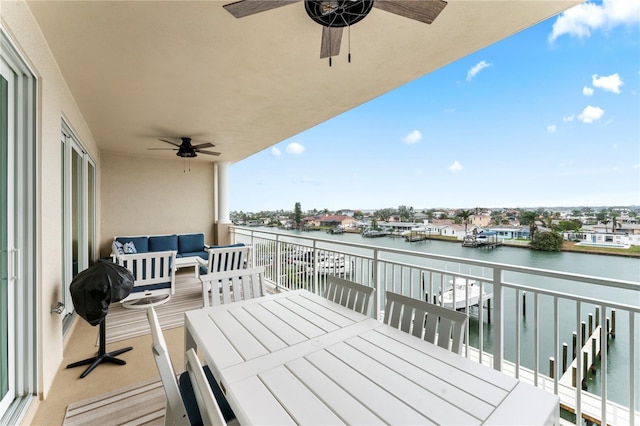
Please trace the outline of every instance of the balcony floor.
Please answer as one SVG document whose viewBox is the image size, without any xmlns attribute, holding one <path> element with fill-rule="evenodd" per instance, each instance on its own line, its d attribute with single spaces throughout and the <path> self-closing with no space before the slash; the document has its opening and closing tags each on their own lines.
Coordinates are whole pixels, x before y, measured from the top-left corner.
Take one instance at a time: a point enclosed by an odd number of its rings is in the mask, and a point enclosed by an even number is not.
<svg viewBox="0 0 640 426">
<path fill-rule="evenodd" d="M 79 316 L 69 333 L 64 350 L 63 360 L 45 400 L 38 402 L 35 413 L 31 419 L 25 419 L 29 425 L 61 425 L 69 404 L 116 390 L 131 385 L 159 377 L 158 371 L 152 355 L 150 334 L 107 344 L 107 352 L 130 346 L 134 349 L 117 357 L 127 361 L 126 365 L 121 366 L 109 363 L 101 364 L 83 379 L 78 378 L 86 367 L 66 368 L 67 364 L 95 356 L 98 349 L 96 345 L 99 328 L 91 326 Z M 184 327 L 163 330 L 173 365 L 176 373 L 184 371 Z M 177 283 L 193 280 L 192 268 L 178 272 Z M 268 285 L 267 292 L 274 293 L 275 289 Z"/>
</svg>

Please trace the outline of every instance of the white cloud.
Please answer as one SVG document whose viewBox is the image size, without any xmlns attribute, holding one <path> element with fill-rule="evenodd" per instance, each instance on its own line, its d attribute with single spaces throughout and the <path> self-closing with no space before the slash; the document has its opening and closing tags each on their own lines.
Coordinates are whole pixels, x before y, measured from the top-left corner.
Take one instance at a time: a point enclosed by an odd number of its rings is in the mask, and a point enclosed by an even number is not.
<svg viewBox="0 0 640 426">
<path fill-rule="evenodd" d="M 275 157 L 277 157 L 281 156 L 281 150 L 279 148 L 275 147 L 274 146 L 271 150 L 271 155 Z"/>
<path fill-rule="evenodd" d="M 592 123 L 600 119 L 604 114 L 604 110 L 598 107 L 594 107 L 590 105 L 583 110 L 581 114 L 578 115 L 578 119 L 584 123 Z"/>
<path fill-rule="evenodd" d="M 457 160 L 447 168 L 453 173 L 455 173 L 463 169 L 463 167 Z"/>
<path fill-rule="evenodd" d="M 551 133 L 555 133 L 557 128 L 556 125 L 550 125 L 548 126 L 547 127 L 547 132 Z"/>
<path fill-rule="evenodd" d="M 303 153 L 305 149 L 306 148 L 302 145 L 296 142 L 293 142 L 286 146 L 286 152 L 290 154 L 298 155 Z"/>
<path fill-rule="evenodd" d="M 473 78 L 483 69 L 490 67 L 492 64 L 486 62 L 486 61 L 483 60 L 477 64 L 468 71 L 467 75 L 466 80 L 469 81 Z"/>
<path fill-rule="evenodd" d="M 408 144 L 413 144 L 418 142 L 422 139 L 422 135 L 420 131 L 416 130 L 412 131 L 408 135 L 403 138 L 403 141 L 407 143 Z"/>
<path fill-rule="evenodd" d="M 563 117 L 563 121 L 566 122 L 570 122 L 574 121 L 575 117 L 575 115 L 569 115 L 571 116 Z"/>
<path fill-rule="evenodd" d="M 583 88 L 582 93 L 586 96 L 592 96 L 594 91 L 594 89 L 586 86 L 584 87 Z"/>
<path fill-rule="evenodd" d="M 580 38 L 590 36 L 592 31 L 599 29 L 609 29 L 617 25 L 624 24 L 628 25 L 640 22 L 640 1 L 636 0 L 603 0 L 602 4 L 598 4 L 591 2 L 586 2 L 578 5 L 566 11 L 557 18 L 553 25 L 552 33 L 549 36 L 549 41 L 552 42 L 562 35 L 567 34 Z"/>
<path fill-rule="evenodd" d="M 604 90 L 614 92 L 612 93 L 620 94 L 620 87 L 624 84 L 619 75 L 616 73 L 609 76 L 598 77 L 597 73 L 592 76 L 592 83 L 594 87 L 600 88 Z"/>
</svg>

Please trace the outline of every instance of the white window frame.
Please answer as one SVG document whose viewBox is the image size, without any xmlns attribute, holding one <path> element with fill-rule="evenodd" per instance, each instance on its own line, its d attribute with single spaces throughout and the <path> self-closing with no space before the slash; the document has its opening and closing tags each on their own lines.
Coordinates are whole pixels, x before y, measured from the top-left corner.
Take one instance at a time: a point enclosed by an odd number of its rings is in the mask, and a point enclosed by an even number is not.
<svg viewBox="0 0 640 426">
<path fill-rule="evenodd" d="M 62 245 L 63 261 L 62 270 L 63 276 L 62 289 L 64 309 L 63 313 L 66 319 L 63 329 L 63 333 L 67 333 L 70 323 L 70 316 L 73 312 L 73 305 L 69 289 L 69 285 L 73 278 L 73 225 L 72 217 L 73 203 L 72 199 L 73 187 L 73 169 L 74 153 L 78 155 L 81 162 L 80 166 L 78 188 L 78 213 L 80 224 L 77 235 L 78 255 L 77 273 L 89 267 L 96 259 L 96 205 L 96 175 L 96 164 L 63 116 L 61 133 L 62 153 L 62 179 L 63 185 L 62 196 L 63 208 Z M 92 180 L 93 188 L 89 188 L 89 165 L 91 165 L 94 175 Z M 94 196 L 92 200 L 94 204 L 93 209 L 88 209 L 90 200 L 89 193 L 92 189 Z M 87 249 L 90 239 L 94 242 L 90 254 Z M 93 229 L 89 229 L 89 223 L 94 223 Z M 93 217 L 89 218 L 89 211 L 93 212 Z"/>
<path fill-rule="evenodd" d="M 37 89 L 38 81 L 22 56 L 16 48 L 17 44 L 11 38 L 0 21 L 0 54 L 5 63 L 15 74 L 14 90 L 15 96 L 14 137 L 15 143 L 11 161 L 15 164 L 13 192 L 22 195 L 9 200 L 13 208 L 14 222 L 13 240 L 17 256 L 13 274 L 19 282 L 13 293 L 13 314 L 15 321 L 13 345 L 14 357 L 13 365 L 14 373 L 13 381 L 15 398 L 7 408 L 0 411 L 0 424 L 18 424 L 28 408 L 31 400 L 38 392 L 37 384 L 39 347 L 37 343 L 38 306 L 37 285 L 39 281 L 36 257 L 38 251 L 37 240 L 38 225 L 36 219 L 37 206 L 36 185 L 38 181 L 36 139 L 37 118 L 36 109 L 38 102 Z"/>
</svg>

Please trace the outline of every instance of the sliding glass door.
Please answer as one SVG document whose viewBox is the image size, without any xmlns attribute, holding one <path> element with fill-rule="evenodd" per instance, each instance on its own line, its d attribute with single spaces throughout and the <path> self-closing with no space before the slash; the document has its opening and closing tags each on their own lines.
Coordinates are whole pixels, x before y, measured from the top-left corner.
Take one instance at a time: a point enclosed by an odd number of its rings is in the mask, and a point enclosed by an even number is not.
<svg viewBox="0 0 640 426">
<path fill-rule="evenodd" d="M 12 373 L 15 359 L 13 347 L 14 335 L 14 305 L 13 298 L 15 282 L 14 278 L 15 272 L 12 268 L 15 264 L 15 256 L 13 236 L 13 214 L 9 200 L 12 200 L 13 185 L 12 147 L 9 141 L 13 139 L 13 124 L 12 109 L 8 107 L 13 104 L 13 76 L 3 59 L 0 68 L 0 254 L 0 397 L 0 415 L 4 412 L 15 397 L 14 377 Z"/>
<path fill-rule="evenodd" d="M 36 367 L 37 362 L 36 295 L 37 270 L 35 266 L 36 240 L 35 214 L 36 210 L 36 145 L 35 130 L 36 80 L 9 40 L 0 21 L 0 424 L 15 424 L 20 411 L 37 392 Z"/>
<path fill-rule="evenodd" d="M 92 265 L 96 261 L 95 240 L 95 165 L 67 124 L 63 120 L 61 138 L 62 145 L 63 195 L 63 232 L 62 239 L 63 265 L 63 286 L 61 293 L 64 299 L 65 313 L 67 317 L 73 312 L 73 304 L 69 290 L 70 283 L 77 274 Z"/>
</svg>

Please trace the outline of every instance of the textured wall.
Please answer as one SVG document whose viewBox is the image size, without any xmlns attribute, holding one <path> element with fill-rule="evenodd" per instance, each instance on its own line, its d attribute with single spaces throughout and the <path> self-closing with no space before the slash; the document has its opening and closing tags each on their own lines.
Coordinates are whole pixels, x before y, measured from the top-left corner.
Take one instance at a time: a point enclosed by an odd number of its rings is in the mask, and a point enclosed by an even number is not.
<svg viewBox="0 0 640 426">
<path fill-rule="evenodd" d="M 167 151 L 168 160 L 162 160 L 139 157 L 131 157 L 102 153 L 101 158 L 101 223 L 100 256 L 107 257 L 111 250 L 111 243 L 114 236 L 173 234 L 200 232 L 205 232 L 205 242 L 213 244 L 214 208 L 214 167 L 212 163 L 193 161 L 187 162 L 173 160 L 172 152 Z"/>
</svg>

